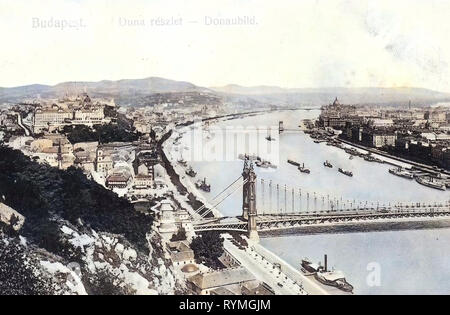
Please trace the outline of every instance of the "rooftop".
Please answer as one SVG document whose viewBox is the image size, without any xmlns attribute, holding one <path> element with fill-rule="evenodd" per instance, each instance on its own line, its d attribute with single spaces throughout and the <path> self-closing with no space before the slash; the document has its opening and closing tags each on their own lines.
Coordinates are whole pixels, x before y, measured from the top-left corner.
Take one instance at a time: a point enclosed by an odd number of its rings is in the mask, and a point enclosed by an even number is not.
<svg viewBox="0 0 450 315">
<path fill-rule="evenodd" d="M 235 268 L 230 268 L 212 272 L 206 273 L 198 274 L 188 279 L 198 287 L 203 290 L 206 289 L 218 287 L 239 283 L 255 280 L 255 277 L 244 268 L 242 267 Z"/>
</svg>

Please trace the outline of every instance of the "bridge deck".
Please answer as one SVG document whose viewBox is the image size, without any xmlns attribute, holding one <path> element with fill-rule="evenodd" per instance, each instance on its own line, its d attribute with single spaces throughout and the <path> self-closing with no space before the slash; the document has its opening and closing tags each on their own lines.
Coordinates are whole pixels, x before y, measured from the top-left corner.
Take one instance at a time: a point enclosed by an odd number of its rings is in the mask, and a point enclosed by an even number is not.
<svg viewBox="0 0 450 315">
<path fill-rule="evenodd" d="M 385 211 L 387 210 L 360 210 L 319 212 L 315 213 L 274 215 L 257 215 L 257 231 L 266 231 L 292 228 L 305 225 L 322 224 L 328 224 L 346 222 L 371 221 L 375 222 L 379 220 L 388 219 L 391 221 L 396 220 L 400 221 L 406 218 L 426 218 L 445 217 L 450 216 L 450 206 L 440 206 L 435 208 L 419 209 L 408 208 L 408 209 Z M 247 231 L 248 227 L 247 222 L 239 218 L 230 219 L 228 217 L 226 222 L 221 222 L 221 219 L 206 222 L 204 221 L 195 223 L 193 228 L 197 231 L 215 230 L 232 231 Z"/>
</svg>

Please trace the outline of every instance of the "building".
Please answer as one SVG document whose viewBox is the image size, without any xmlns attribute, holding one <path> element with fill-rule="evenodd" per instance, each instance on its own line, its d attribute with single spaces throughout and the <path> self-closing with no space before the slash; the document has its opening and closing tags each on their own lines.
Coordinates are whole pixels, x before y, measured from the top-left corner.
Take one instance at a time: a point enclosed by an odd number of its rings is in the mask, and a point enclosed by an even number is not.
<svg viewBox="0 0 450 315">
<path fill-rule="evenodd" d="M 242 285 L 241 290 L 241 294 L 244 295 L 275 295 L 275 293 L 273 289 L 268 285 L 264 283 L 260 283 L 255 286 L 254 284 L 250 282 L 251 283 L 246 283 Z"/>
<path fill-rule="evenodd" d="M 96 151 L 95 170 L 97 172 L 101 174 L 106 176 L 107 175 L 109 171 L 113 169 L 113 161 L 111 156 L 107 151 L 100 147 L 98 147 Z"/>
<path fill-rule="evenodd" d="M 352 105 L 341 105 L 337 98 L 336 98 L 333 103 L 326 106 L 322 107 L 320 116 L 319 117 L 319 127 L 330 127 L 338 129 L 344 128 L 348 122 L 355 123 L 359 122 L 363 119 L 356 114 L 356 107 Z"/>
<path fill-rule="evenodd" d="M 155 176 L 155 166 L 160 162 L 158 156 L 156 148 L 156 144 L 152 142 L 148 143 L 142 143 L 137 147 L 136 152 L 135 160 L 133 161 L 133 165 L 135 174 L 146 175 L 150 175 L 154 180 Z"/>
<path fill-rule="evenodd" d="M 90 107 L 88 108 L 84 108 L 78 109 L 73 111 L 73 118 L 71 121 L 72 124 L 76 124 L 89 125 L 91 126 L 97 124 L 101 124 L 105 118 L 104 111 L 103 107 Z"/>
<path fill-rule="evenodd" d="M 421 132 L 421 137 L 430 141 L 445 141 L 450 140 L 450 134 L 445 133 L 441 132 L 423 132 L 422 134 Z"/>
<path fill-rule="evenodd" d="M 175 234 L 178 232 L 178 228 L 176 224 L 174 207 L 172 205 L 169 200 L 163 200 L 160 207 L 159 214 L 157 217 L 159 225 L 158 230 L 163 239 L 167 241 Z"/>
<path fill-rule="evenodd" d="M 143 175 L 139 174 L 134 177 L 133 186 L 133 188 L 138 189 L 144 189 L 151 188 L 153 185 L 153 176 L 151 175 Z"/>
<path fill-rule="evenodd" d="M 51 139 L 39 138 L 41 139 L 37 139 L 31 142 L 30 146 L 30 150 L 33 152 L 43 152 L 44 149 L 53 147 L 53 142 Z"/>
<path fill-rule="evenodd" d="M 189 278 L 187 282 L 187 287 L 194 293 L 200 295 L 207 295 L 214 294 L 216 289 L 222 288 L 235 294 L 241 294 L 241 286 L 246 283 L 256 281 L 255 277 L 243 267 L 237 267 L 235 268 L 229 268 L 221 270 L 204 273 L 199 273 Z"/>
<path fill-rule="evenodd" d="M 424 119 L 426 119 L 430 122 L 445 123 L 447 120 L 447 114 L 446 110 L 440 109 L 436 109 L 434 110 L 433 110 L 425 112 Z"/>
<path fill-rule="evenodd" d="M 47 163 L 53 167 L 58 167 L 62 169 L 66 169 L 74 164 L 75 159 L 76 159 L 73 153 L 73 146 L 67 139 L 64 135 L 56 134 L 45 134 L 40 138 L 32 140 L 27 141 L 26 144 L 29 148 L 28 154 L 34 158 L 39 162 Z"/>
<path fill-rule="evenodd" d="M 357 143 L 361 143 L 367 146 L 378 148 L 389 146 L 395 146 L 397 137 L 394 132 L 386 129 L 376 129 L 368 127 L 357 126 L 353 126 L 350 124 L 348 124 L 345 131 L 345 136 L 350 140 Z"/>
<path fill-rule="evenodd" d="M 83 169 L 88 172 L 95 171 L 96 153 L 97 155 L 98 142 L 87 142 L 77 143 L 73 145 L 73 149 L 75 158 L 74 165 Z"/>
<path fill-rule="evenodd" d="M 51 100 L 49 104 L 44 101 L 35 110 L 33 120 L 33 130 L 36 134 L 46 130 L 49 131 L 59 128 L 66 125 L 83 125 L 92 126 L 98 124 L 102 124 L 111 122 L 111 118 L 105 117 L 104 110 L 105 106 L 111 106 L 110 102 L 93 101 L 85 92 L 83 94 L 73 99 L 67 97 L 61 100 Z"/>
<path fill-rule="evenodd" d="M 435 162 L 442 167 L 447 168 L 445 169 L 450 169 L 450 143 L 440 143 L 431 147 L 431 153 L 433 161 Z"/>
<path fill-rule="evenodd" d="M 120 188 L 122 189 L 127 187 L 131 183 L 132 177 L 127 174 L 123 173 L 113 173 L 106 178 L 106 186 L 111 189 L 116 188 Z"/>
<path fill-rule="evenodd" d="M 143 134 L 147 134 L 151 132 L 151 127 L 149 123 L 145 121 L 135 120 L 133 124 L 135 130 Z"/>
<path fill-rule="evenodd" d="M 372 136 L 372 146 L 376 148 L 379 148 L 387 146 L 395 146 L 396 136 L 395 134 L 391 132 L 375 131 Z"/>
<path fill-rule="evenodd" d="M 391 119 L 372 119 L 369 121 L 369 125 L 370 125 L 374 128 L 382 128 L 391 127 L 394 125 L 394 121 Z"/>
<path fill-rule="evenodd" d="M 54 104 L 49 108 L 37 107 L 34 114 L 33 129 L 34 133 L 39 133 L 45 130 L 49 130 L 53 126 L 58 126 L 63 124 L 70 120 L 73 116 L 72 111 L 63 108 L 55 104 Z"/>
<path fill-rule="evenodd" d="M 193 264 L 195 263 L 195 259 L 193 250 L 184 242 L 186 241 L 180 241 L 176 242 L 169 242 L 167 246 L 168 246 L 169 252 L 170 252 L 171 260 L 174 266 L 184 266 L 188 264 Z"/>
</svg>

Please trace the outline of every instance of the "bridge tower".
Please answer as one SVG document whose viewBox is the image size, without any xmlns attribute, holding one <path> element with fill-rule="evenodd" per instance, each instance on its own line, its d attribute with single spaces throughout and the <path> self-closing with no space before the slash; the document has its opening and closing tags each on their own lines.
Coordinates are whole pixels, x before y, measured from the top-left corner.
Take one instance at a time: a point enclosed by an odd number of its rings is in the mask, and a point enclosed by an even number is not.
<svg viewBox="0 0 450 315">
<path fill-rule="evenodd" d="M 247 194 L 248 202 L 248 235 L 249 239 L 258 242 L 259 240 L 259 236 L 257 230 L 256 217 L 257 219 L 256 196 L 256 175 L 253 168 L 253 164 L 251 162 L 248 168 L 248 190 Z"/>
<path fill-rule="evenodd" d="M 242 212 L 242 216 L 244 220 L 248 220 L 249 200 L 248 195 L 249 187 L 249 182 L 248 182 L 250 170 L 249 166 L 249 162 L 250 162 L 247 157 L 246 157 L 244 161 L 244 167 L 242 175 L 244 183 L 243 188 L 243 199 Z"/>
<path fill-rule="evenodd" d="M 283 121 L 279 121 L 279 133 L 281 134 L 284 130 L 284 128 Z"/>
</svg>

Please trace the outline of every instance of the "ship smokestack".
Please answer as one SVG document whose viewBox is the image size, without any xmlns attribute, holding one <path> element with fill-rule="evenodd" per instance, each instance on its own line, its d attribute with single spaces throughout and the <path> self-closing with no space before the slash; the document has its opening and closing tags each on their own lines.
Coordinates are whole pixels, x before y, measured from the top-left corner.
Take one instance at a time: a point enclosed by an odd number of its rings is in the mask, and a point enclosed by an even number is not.
<svg viewBox="0 0 450 315">
<path fill-rule="evenodd" d="M 327 256 L 325 253 L 324 258 L 324 267 L 326 273 L 327 271 Z"/>
</svg>

